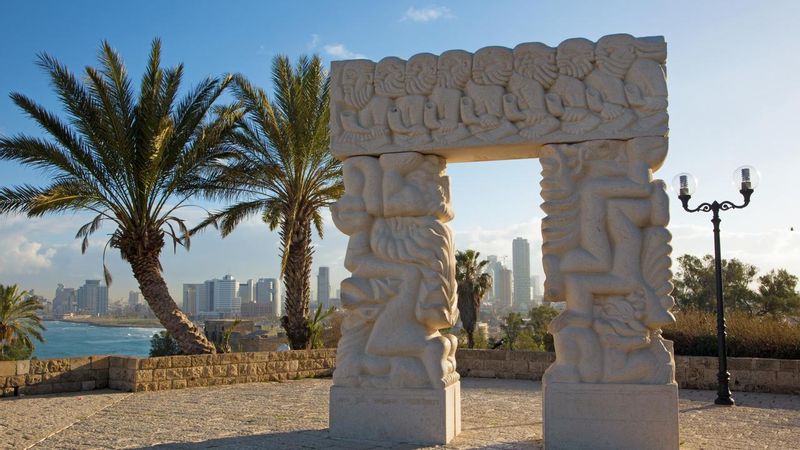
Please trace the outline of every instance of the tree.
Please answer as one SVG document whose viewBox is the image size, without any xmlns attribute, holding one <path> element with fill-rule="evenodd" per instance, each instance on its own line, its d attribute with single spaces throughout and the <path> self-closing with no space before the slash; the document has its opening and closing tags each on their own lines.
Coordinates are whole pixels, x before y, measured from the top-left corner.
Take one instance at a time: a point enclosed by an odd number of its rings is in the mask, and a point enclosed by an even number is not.
<svg viewBox="0 0 800 450">
<path fill-rule="evenodd" d="M 270 100 L 264 90 L 254 86 L 242 76 L 236 76 L 234 90 L 239 101 L 247 110 L 246 118 L 241 123 L 234 142 L 240 154 L 234 159 L 213 167 L 205 191 L 210 196 L 235 203 L 211 215 L 193 231 L 197 231 L 209 225 L 218 226 L 223 237 L 227 236 L 244 220 L 256 214 L 273 230 L 278 229 L 281 242 L 281 272 L 286 291 L 286 315 L 280 319 L 292 349 L 304 349 L 308 347 L 311 335 L 309 324 L 310 281 L 313 251 L 311 246 L 312 226 L 319 236 L 323 236 L 322 210 L 328 207 L 343 194 L 342 166 L 329 152 L 328 120 L 329 116 L 329 82 L 319 57 L 301 57 L 293 68 L 286 56 L 278 56 L 273 60 L 272 78 L 275 88 L 275 98 Z"/>
<path fill-rule="evenodd" d="M 55 90 L 67 113 L 67 122 L 22 94 L 12 93 L 11 99 L 48 134 L 49 139 L 21 135 L 0 138 L 0 160 L 11 160 L 44 171 L 50 184 L 42 186 L 26 185 L 0 188 L 0 213 L 25 213 L 30 217 L 69 212 L 89 212 L 95 217 L 79 229 L 76 238 L 83 238 L 82 251 L 87 250 L 89 236 L 110 222 L 114 228 L 106 245 L 119 250 L 123 259 L 129 263 L 143 295 L 156 316 L 187 354 L 214 353 L 214 347 L 176 305 L 161 274 L 160 255 L 168 236 L 175 251 L 178 245 L 189 248 L 188 228 L 177 214 L 198 191 L 195 186 L 200 180 L 200 169 L 211 161 L 230 156 L 228 139 L 242 114 L 239 107 L 218 107 L 211 118 L 212 107 L 231 81 L 231 77 L 206 79 L 179 100 L 178 95 L 183 73 L 183 65 L 165 69 L 160 66 L 160 41 L 156 39 L 153 43 L 138 95 L 134 91 L 121 57 L 106 41 L 102 45 L 98 56 L 100 68 L 86 67 L 83 82 L 47 53 L 39 56 L 39 65 L 48 73 Z M 107 284 L 111 282 L 111 274 L 103 264 Z"/>
<path fill-rule="evenodd" d="M 500 327 L 503 332 L 503 341 L 504 347 L 508 350 L 514 350 L 514 345 L 523 329 L 524 323 L 521 314 L 514 312 L 507 315 Z"/>
<path fill-rule="evenodd" d="M 323 305 L 319 304 L 314 315 L 309 320 L 309 327 L 310 333 L 309 344 L 309 348 L 314 349 L 320 349 L 325 347 L 325 342 L 323 338 L 324 325 L 327 319 L 336 313 L 336 308 L 331 307 L 327 310 L 323 310 Z"/>
<path fill-rule="evenodd" d="M 20 354 L 30 354 L 34 348 L 33 339 L 44 342 L 41 332 L 45 330 L 38 312 L 42 307 L 41 303 L 34 297 L 26 298 L 26 291 L 19 291 L 16 285 L 5 286 L 0 284 L 0 361 L 13 355 L 15 359 Z"/>
<path fill-rule="evenodd" d="M 474 348 L 475 344 L 474 337 L 475 328 L 480 311 L 480 304 L 482 299 L 492 286 L 492 279 L 490 274 L 484 272 L 484 268 L 488 264 L 488 260 L 479 261 L 480 252 L 469 249 L 456 252 L 456 274 L 459 315 L 467 335 L 468 343 L 468 348 Z"/>
<path fill-rule="evenodd" d="M 529 313 L 530 322 L 529 323 L 534 341 L 540 346 L 543 351 L 555 351 L 553 337 L 547 332 L 549 323 L 560 313 L 549 305 L 541 305 L 531 309 Z"/>
<path fill-rule="evenodd" d="M 154 334 L 151 339 L 151 348 L 149 354 L 150 357 L 181 355 L 181 350 L 176 340 L 170 335 L 168 331 L 164 330 Z"/>
<path fill-rule="evenodd" d="M 758 278 L 760 284 L 759 288 L 758 313 L 762 315 L 771 315 L 776 316 L 800 314 L 800 296 L 796 289 L 798 281 L 798 277 L 789 273 L 784 269 L 780 269 L 776 271 L 772 270 L 766 274 Z"/>
<path fill-rule="evenodd" d="M 678 258 L 679 271 L 674 279 L 675 289 L 673 293 L 678 309 L 698 309 L 708 311 L 714 311 L 716 303 L 714 257 L 706 254 L 702 259 L 692 255 L 684 255 Z M 721 263 L 722 267 L 723 290 L 726 306 L 732 309 L 738 309 L 748 311 L 753 311 L 757 301 L 757 295 L 750 287 L 758 271 L 756 267 L 750 264 L 744 263 L 736 259 L 727 260 L 723 259 Z"/>
</svg>

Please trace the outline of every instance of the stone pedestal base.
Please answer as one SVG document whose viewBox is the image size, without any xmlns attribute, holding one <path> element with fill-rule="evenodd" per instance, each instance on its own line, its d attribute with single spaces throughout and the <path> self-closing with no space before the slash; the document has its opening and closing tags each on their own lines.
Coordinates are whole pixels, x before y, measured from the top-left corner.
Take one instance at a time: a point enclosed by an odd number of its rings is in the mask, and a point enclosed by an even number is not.
<svg viewBox="0 0 800 450">
<path fill-rule="evenodd" d="M 544 443 L 546 450 L 567 449 L 662 449 L 676 450 L 679 446 L 678 411 L 678 384 L 664 385 L 559 383 L 547 383 L 544 387 L 544 409 L 543 413 Z"/>
<path fill-rule="evenodd" d="M 444 389 L 385 389 L 332 386 L 330 392 L 330 410 L 329 423 L 331 436 L 344 438 L 427 444 L 448 444 L 461 430 L 460 381 Z"/>
</svg>

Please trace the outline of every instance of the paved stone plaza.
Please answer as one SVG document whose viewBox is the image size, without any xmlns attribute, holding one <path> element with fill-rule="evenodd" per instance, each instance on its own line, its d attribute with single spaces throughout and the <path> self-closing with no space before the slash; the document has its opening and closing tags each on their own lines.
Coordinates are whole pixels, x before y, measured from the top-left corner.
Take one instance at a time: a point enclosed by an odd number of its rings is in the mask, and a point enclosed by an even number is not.
<svg viewBox="0 0 800 450">
<path fill-rule="evenodd" d="M 107 390 L 82 393 L 0 399 L 0 448 L 71 449 L 152 447 L 168 449 L 211 448 L 311 449 L 324 448 L 349 449 L 390 448 L 384 443 L 330 439 L 327 432 L 329 379 L 308 379 L 279 383 L 258 383 L 133 394 Z M 733 393 L 740 406 L 730 408 L 713 406 L 713 391 L 682 390 L 680 402 L 681 447 L 741 449 L 800 447 L 800 396 L 747 393 Z M 469 379 L 462 379 L 463 413 L 463 433 L 446 448 L 532 449 L 541 447 L 541 383 L 521 380 Z M 412 444 L 394 448 L 419 448 Z"/>
</svg>

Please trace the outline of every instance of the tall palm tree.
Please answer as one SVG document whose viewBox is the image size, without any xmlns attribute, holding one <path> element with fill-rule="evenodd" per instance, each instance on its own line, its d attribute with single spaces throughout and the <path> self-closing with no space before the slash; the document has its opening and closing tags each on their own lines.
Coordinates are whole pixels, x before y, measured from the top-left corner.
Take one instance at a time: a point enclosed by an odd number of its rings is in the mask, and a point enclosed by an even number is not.
<svg viewBox="0 0 800 450">
<path fill-rule="evenodd" d="M 17 285 L 4 286 L 0 284 L 0 360 L 5 359 L 5 348 L 20 344 L 26 349 L 32 351 L 34 347 L 32 339 L 45 342 L 41 332 L 45 329 L 37 312 L 42 309 L 41 303 L 33 297 L 25 299 L 26 291 L 18 291 Z"/>
<path fill-rule="evenodd" d="M 27 185 L 0 188 L 0 213 L 25 213 L 30 217 L 52 213 L 90 212 L 95 218 L 79 229 L 76 238 L 83 238 L 82 251 L 87 250 L 89 236 L 108 222 L 114 227 L 103 253 L 109 247 L 116 248 L 130 265 L 143 295 L 156 316 L 187 354 L 214 353 L 214 347 L 176 305 L 161 274 L 160 255 L 167 238 L 171 239 L 174 250 L 179 245 L 189 248 L 188 229 L 177 213 L 197 191 L 193 184 L 199 179 L 199 169 L 210 161 L 230 156 L 227 140 L 242 114 L 236 106 L 216 107 L 212 119 L 210 110 L 233 77 L 205 79 L 179 100 L 178 95 L 183 73 L 183 65 L 165 69 L 160 66 L 160 41 L 155 39 L 137 98 L 120 55 L 105 41 L 99 52 L 99 68 L 86 67 L 83 80 L 79 80 L 63 65 L 47 54 L 40 54 L 38 64 L 48 73 L 55 91 L 67 113 L 66 122 L 19 92 L 11 94 L 12 100 L 48 134 L 48 139 L 19 135 L 0 138 L 0 160 L 11 160 L 44 171 L 50 184 L 41 186 Z M 103 263 L 106 283 L 111 283 L 110 273 Z"/>
<path fill-rule="evenodd" d="M 468 348 L 474 348 L 474 332 L 480 309 L 480 302 L 492 285 L 492 278 L 490 274 L 484 272 L 484 268 L 488 264 L 488 260 L 479 261 L 480 252 L 469 249 L 465 251 L 456 251 L 456 274 L 459 314 L 468 339 Z"/>
<path fill-rule="evenodd" d="M 281 320 L 292 349 L 308 348 L 311 332 L 308 322 L 312 257 L 312 227 L 323 237 L 323 222 L 321 211 L 343 194 L 341 163 L 329 153 L 328 119 L 329 115 L 329 82 L 319 57 L 300 57 L 294 68 L 286 56 L 278 56 L 273 60 L 272 77 L 275 91 L 272 100 L 263 89 L 254 86 L 242 76 L 236 76 L 233 89 L 240 103 L 248 111 L 237 133 L 238 158 L 212 167 L 207 188 L 207 195 L 235 203 L 209 216 L 195 231 L 211 224 L 219 227 L 223 237 L 231 233 L 240 222 L 258 213 L 271 230 L 279 229 L 281 243 L 281 272 L 286 291 L 286 314 Z"/>
</svg>

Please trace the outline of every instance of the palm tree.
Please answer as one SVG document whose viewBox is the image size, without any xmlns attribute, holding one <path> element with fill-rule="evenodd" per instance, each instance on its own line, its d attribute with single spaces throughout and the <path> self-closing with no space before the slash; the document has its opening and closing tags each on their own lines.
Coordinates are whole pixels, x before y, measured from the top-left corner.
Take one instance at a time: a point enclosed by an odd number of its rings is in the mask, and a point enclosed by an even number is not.
<svg viewBox="0 0 800 450">
<path fill-rule="evenodd" d="M 484 268 L 488 264 L 488 260 L 479 261 L 480 252 L 469 249 L 456 252 L 456 275 L 458 299 L 458 307 L 461 320 L 468 339 L 468 348 L 474 348 L 474 330 L 480 310 L 480 302 L 492 285 L 492 278 L 490 274 L 484 272 Z"/>
<path fill-rule="evenodd" d="M 32 338 L 44 343 L 41 331 L 45 330 L 37 311 L 43 308 L 41 303 L 33 297 L 25 298 L 27 292 L 18 290 L 17 285 L 6 286 L 0 285 L 0 360 L 5 359 L 5 349 L 20 345 L 30 352 L 34 349 Z"/>
<path fill-rule="evenodd" d="M 319 57 L 301 56 L 294 68 L 286 56 L 278 56 L 273 61 L 272 78 L 275 90 L 274 99 L 270 99 L 264 90 L 254 86 L 242 76 L 236 76 L 233 89 L 239 101 L 248 111 L 238 130 L 236 141 L 240 154 L 238 158 L 212 168 L 206 193 L 210 196 L 235 203 L 211 215 L 193 231 L 211 224 L 219 227 L 223 237 L 229 235 L 239 223 L 257 213 L 272 231 L 278 229 L 281 242 L 281 273 L 286 290 L 286 314 L 281 320 L 292 349 L 308 348 L 311 335 L 308 321 L 312 256 L 312 226 L 323 237 L 323 222 L 321 211 L 343 194 L 341 163 L 329 153 L 328 119 L 329 115 L 329 82 Z"/>
<path fill-rule="evenodd" d="M 189 249 L 188 229 L 177 213 L 197 191 L 193 184 L 199 179 L 199 169 L 212 160 L 230 156 L 228 138 L 242 114 L 236 106 L 217 107 L 212 119 L 210 112 L 217 99 L 231 82 L 232 77 L 205 79 L 185 96 L 177 99 L 183 73 L 183 65 L 165 69 L 160 66 L 160 41 L 155 39 L 137 98 L 120 55 L 105 41 L 99 52 L 100 68 L 86 67 L 83 80 L 79 80 L 63 65 L 47 54 L 40 54 L 38 64 L 48 73 L 54 88 L 67 113 L 67 122 L 22 94 L 12 93 L 11 99 L 49 135 L 47 139 L 20 135 L 0 138 L 0 160 L 10 160 L 45 171 L 50 184 L 42 186 L 26 185 L 0 188 L 0 213 L 25 213 L 30 217 L 52 213 L 91 212 L 94 218 L 79 229 L 76 238 L 83 238 L 82 251 L 87 250 L 89 236 L 108 222 L 114 226 L 103 252 L 104 256 L 108 247 L 116 248 L 130 265 L 142 293 L 156 316 L 187 354 L 214 353 L 214 347 L 176 305 L 161 274 L 160 255 L 167 237 L 171 239 L 174 250 L 179 245 Z M 107 285 L 111 281 L 110 271 L 103 265 Z"/>
</svg>

